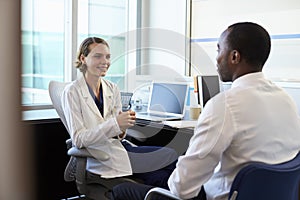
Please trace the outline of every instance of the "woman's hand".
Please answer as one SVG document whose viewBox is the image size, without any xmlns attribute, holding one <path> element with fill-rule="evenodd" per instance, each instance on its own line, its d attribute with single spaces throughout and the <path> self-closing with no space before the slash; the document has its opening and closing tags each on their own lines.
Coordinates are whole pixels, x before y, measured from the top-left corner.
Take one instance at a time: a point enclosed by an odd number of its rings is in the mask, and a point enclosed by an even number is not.
<svg viewBox="0 0 300 200">
<path fill-rule="evenodd" d="M 129 111 L 124 112 L 120 112 L 118 116 L 116 118 L 118 124 L 121 130 L 124 131 L 128 128 L 134 126 L 136 117 L 134 111 L 129 110 Z"/>
</svg>

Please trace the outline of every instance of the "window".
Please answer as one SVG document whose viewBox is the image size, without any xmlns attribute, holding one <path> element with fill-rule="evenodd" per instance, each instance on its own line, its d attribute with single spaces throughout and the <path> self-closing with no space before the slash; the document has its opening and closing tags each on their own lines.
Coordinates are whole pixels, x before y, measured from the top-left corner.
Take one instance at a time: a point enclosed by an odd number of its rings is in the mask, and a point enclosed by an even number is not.
<svg viewBox="0 0 300 200">
<path fill-rule="evenodd" d="M 64 21 L 64 13 L 65 5 L 64 1 L 58 0 L 23 0 L 22 3 L 22 101 L 23 105 L 42 104 L 49 103 L 48 94 L 48 84 L 50 80 L 64 80 Z"/>
<path fill-rule="evenodd" d="M 22 0 L 22 51 L 23 55 L 22 66 L 22 102 L 24 106 L 34 106 L 52 104 L 48 95 L 48 85 L 50 80 L 69 81 L 76 78 L 71 76 L 72 69 L 76 71 L 73 66 L 76 52 L 72 54 L 72 50 L 77 51 L 79 45 L 83 39 L 89 36 L 94 36 L 101 37 L 107 40 L 111 47 L 112 59 L 112 65 L 106 78 L 118 84 L 121 90 L 126 87 L 124 78 L 127 70 L 125 48 L 126 39 L 124 35 L 128 28 L 128 0 L 116 0 L 112 1 L 102 0 L 80 0 L 76 1 L 68 0 Z M 79 2 L 75 5 L 71 3 Z M 69 38 L 74 38 L 70 42 Z"/>
<path fill-rule="evenodd" d="M 78 44 L 80 44 L 86 37 L 91 36 L 95 36 L 100 37 L 104 39 L 109 43 L 111 52 L 111 66 L 106 77 L 105 78 L 113 82 L 117 83 L 120 89 L 124 90 L 126 86 L 125 83 L 125 75 L 127 71 L 126 56 L 126 39 L 125 34 L 128 30 L 127 22 L 128 20 L 128 0 L 116 0 L 112 1 L 104 0 L 80 0 L 78 8 Z"/>
<path fill-rule="evenodd" d="M 117 83 L 121 90 L 132 91 L 146 81 L 165 79 L 184 76 L 186 72 L 185 48 L 188 41 L 186 37 L 186 1 L 178 0 L 167 0 L 163 1 L 157 0 L 146 1 L 140 0 L 28 0 L 22 0 L 22 49 L 23 55 L 22 70 L 22 88 L 23 106 L 29 109 L 51 107 L 51 103 L 48 93 L 48 84 L 50 80 L 71 81 L 75 79 L 78 72 L 73 66 L 79 44 L 88 36 L 97 36 L 106 39 L 110 45 L 112 54 L 110 70 L 105 78 Z M 164 11 L 168 6 L 168 16 Z"/>
</svg>

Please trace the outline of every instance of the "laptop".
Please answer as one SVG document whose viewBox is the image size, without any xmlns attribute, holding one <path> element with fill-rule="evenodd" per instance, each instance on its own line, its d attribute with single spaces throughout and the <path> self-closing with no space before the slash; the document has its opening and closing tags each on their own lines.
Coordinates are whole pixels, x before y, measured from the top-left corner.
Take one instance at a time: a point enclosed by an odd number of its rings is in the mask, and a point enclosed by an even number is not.
<svg viewBox="0 0 300 200">
<path fill-rule="evenodd" d="M 149 98 L 147 112 L 136 112 L 136 118 L 139 119 L 153 121 L 162 121 L 180 119 L 184 117 L 186 107 L 186 103 L 189 89 L 189 83 L 171 82 L 163 82 L 153 81 L 151 85 L 150 93 Z"/>
<path fill-rule="evenodd" d="M 199 75 L 197 76 L 198 92 L 198 102 L 203 108 L 208 101 L 210 99 L 220 92 L 220 87 L 219 76 L 217 75 Z"/>
</svg>

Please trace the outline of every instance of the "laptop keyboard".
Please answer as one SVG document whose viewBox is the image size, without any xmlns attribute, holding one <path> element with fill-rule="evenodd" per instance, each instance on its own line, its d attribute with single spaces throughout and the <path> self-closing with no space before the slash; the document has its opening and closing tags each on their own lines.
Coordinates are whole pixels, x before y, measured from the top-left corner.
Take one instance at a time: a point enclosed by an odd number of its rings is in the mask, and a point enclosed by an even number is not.
<svg viewBox="0 0 300 200">
<path fill-rule="evenodd" d="M 164 115 L 156 114 L 150 113 L 152 114 L 148 113 L 141 113 L 138 115 L 144 115 L 153 117 L 166 118 L 172 118 L 175 116 L 169 115 Z"/>
</svg>

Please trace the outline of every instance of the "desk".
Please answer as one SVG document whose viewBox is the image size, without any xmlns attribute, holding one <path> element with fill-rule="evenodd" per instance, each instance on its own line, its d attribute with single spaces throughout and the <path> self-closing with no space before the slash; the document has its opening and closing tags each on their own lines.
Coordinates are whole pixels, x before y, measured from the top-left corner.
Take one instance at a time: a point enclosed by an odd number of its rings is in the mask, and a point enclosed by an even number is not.
<svg viewBox="0 0 300 200">
<path fill-rule="evenodd" d="M 67 151 L 65 142 L 69 137 L 69 135 L 61 121 L 56 115 L 54 118 L 49 117 L 42 119 L 38 119 L 33 116 L 27 116 L 27 120 L 25 122 L 26 126 L 29 126 L 32 131 L 33 139 L 33 148 L 34 170 L 33 179 L 35 179 L 36 199 L 50 200 L 57 199 L 64 199 L 78 195 L 75 183 L 73 182 L 65 182 L 63 178 L 64 170 L 69 160 L 69 157 L 66 152 Z M 145 138 L 139 138 L 143 141 L 137 140 L 137 144 L 146 145 L 169 146 L 174 146 L 178 153 L 185 152 L 186 148 L 187 148 L 189 139 L 193 132 L 193 129 L 177 129 L 166 126 L 160 123 L 154 123 L 138 121 L 135 126 L 130 129 L 134 133 L 143 133 Z M 41 116 L 37 114 L 36 117 Z"/>
<path fill-rule="evenodd" d="M 182 155 L 186 150 L 189 144 L 190 139 L 193 134 L 193 128 L 175 128 L 165 125 L 161 122 L 153 122 L 141 120 L 137 120 L 136 124 L 132 128 L 128 129 L 127 135 L 129 140 L 135 144 L 139 145 L 156 146 L 166 146 L 175 149 L 179 155 Z"/>
<path fill-rule="evenodd" d="M 35 194 L 34 194 L 37 200 L 41 199 L 43 200 L 64 199 L 78 195 L 76 186 L 74 182 L 64 182 L 64 171 L 69 159 L 65 142 L 69 137 L 69 135 L 60 119 L 58 118 L 37 119 L 29 118 L 32 120 L 25 121 L 25 126 L 28 126 L 32 131 L 31 133 L 33 138 L 32 145 L 32 155 L 34 171 L 33 169 L 33 175 Z"/>
<path fill-rule="evenodd" d="M 26 121 L 26 125 L 31 126 L 32 132 L 34 138 L 33 147 L 35 161 L 34 164 L 35 169 L 34 171 L 33 178 L 35 179 L 36 199 L 50 200 L 67 198 L 78 194 L 75 183 L 71 182 L 65 182 L 63 179 L 64 170 L 69 158 L 66 153 L 66 149 L 65 140 L 69 138 L 69 136 L 62 123 L 57 117 L 52 119 L 32 120 Z M 186 128 L 178 129 L 166 126 L 161 123 L 154 123 L 142 121 L 137 121 L 136 125 L 130 129 L 131 132 L 136 134 L 140 132 L 143 133 L 146 138 L 141 138 L 145 141 L 136 141 L 137 144 L 167 146 L 173 147 L 178 153 L 185 152 L 190 138 L 193 134 L 193 128 Z M 299 187 L 299 194 L 300 192 L 300 185 Z"/>
</svg>

